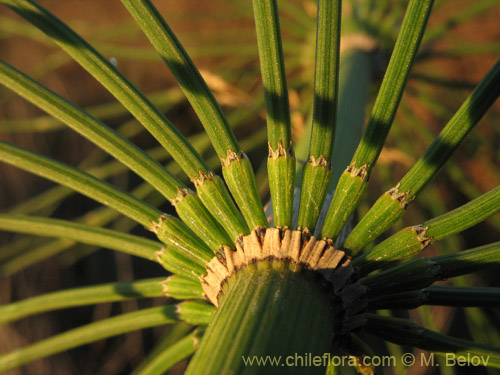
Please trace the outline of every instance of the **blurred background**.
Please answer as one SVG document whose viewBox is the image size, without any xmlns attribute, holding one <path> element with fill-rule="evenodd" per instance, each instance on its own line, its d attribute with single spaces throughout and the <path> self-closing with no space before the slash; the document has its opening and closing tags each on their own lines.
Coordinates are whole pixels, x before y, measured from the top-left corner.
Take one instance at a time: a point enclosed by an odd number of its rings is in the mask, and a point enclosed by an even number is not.
<svg viewBox="0 0 500 375">
<path fill-rule="evenodd" d="M 391 188 L 417 160 L 475 86 L 500 56 L 500 1 L 473 0 L 436 0 L 433 13 L 392 130 L 372 175 L 368 192 L 359 209 L 360 217 L 380 195 Z M 251 4 L 249 0 L 174 1 L 158 0 L 155 4 L 188 51 L 220 103 L 244 149 L 252 160 L 263 201 L 267 201 L 265 114 Z M 155 103 L 218 171 L 219 163 L 195 115 L 166 67 L 119 1 L 76 0 L 68 1 L 45 0 L 39 2 L 66 22 L 113 62 L 123 74 Z M 64 288 L 168 275 L 161 267 L 129 256 L 67 241 L 33 237 L 2 232 L 0 236 L 0 304 Z M 113 127 L 163 163 L 182 179 L 182 172 L 159 147 L 155 140 L 87 73 L 46 37 L 6 8 L 0 7 L 0 57 Z M 88 171 L 169 212 L 171 208 L 142 181 L 79 135 L 4 88 L 0 86 L 0 138 Z M 496 103 L 439 174 L 410 205 L 404 218 L 385 235 L 444 213 L 488 191 L 500 183 L 500 103 Z M 145 236 L 152 235 L 128 220 L 86 198 L 39 178 L 4 164 L 0 164 L 0 211 L 81 221 Z M 312 108 L 316 6 L 314 0 L 279 1 L 294 137 L 297 141 L 306 131 Z M 158 340 L 170 331 L 166 328 L 155 328 L 99 342 L 29 364 L 8 374 L 128 374 L 142 362 Z M 407 2 L 391 0 L 368 1 L 346 0 L 343 5 L 343 46 L 353 45 L 364 50 L 370 60 L 369 113 L 390 56 Z M 8 351 L 68 329 L 116 314 L 166 302 L 160 299 L 107 304 L 42 314 L 8 326 L 0 326 L 0 351 Z M 424 307 L 410 311 L 410 317 L 429 328 L 498 347 L 500 342 L 498 309 L 456 309 L 445 307 Z M 423 255 L 430 256 L 463 250 L 499 240 L 500 218 L 498 214 L 473 228 L 430 246 Z M 498 275 L 492 271 L 446 281 L 455 285 L 498 286 Z M 454 368 L 385 368 L 386 374 L 454 374 Z M 398 347 L 372 342 L 381 353 L 398 353 Z M 475 369 L 474 374 L 496 373 L 492 370 Z M 409 316 L 400 311 L 393 311 L 394 316 Z M 182 373 L 182 365 L 174 373 Z"/>
</svg>

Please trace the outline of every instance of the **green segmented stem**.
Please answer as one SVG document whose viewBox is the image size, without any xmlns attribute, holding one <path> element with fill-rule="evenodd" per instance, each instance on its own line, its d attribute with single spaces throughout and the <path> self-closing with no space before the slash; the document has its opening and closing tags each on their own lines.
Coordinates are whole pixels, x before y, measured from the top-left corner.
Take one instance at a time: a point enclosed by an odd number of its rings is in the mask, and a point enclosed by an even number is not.
<svg viewBox="0 0 500 375">
<path fill-rule="evenodd" d="M 318 5 L 315 70 L 314 97 L 311 141 L 308 161 L 304 167 L 302 174 L 302 180 L 298 220 L 298 227 L 304 230 L 306 229 L 313 233 L 327 192 L 332 174 L 331 167 L 331 156 L 334 145 L 334 136 L 336 128 L 337 112 L 339 68 L 340 30 L 341 1 L 319 0 Z"/>
<path fill-rule="evenodd" d="M 85 325 L 57 335 L 6 354 L 0 355 L 0 371 L 4 372 L 11 369 L 33 361 L 37 359 L 49 356 L 57 353 L 102 339 L 145 328 L 158 326 L 166 324 L 170 324 L 180 320 L 177 310 L 178 306 L 174 305 L 170 305 L 140 310 Z"/>
<path fill-rule="evenodd" d="M 210 171 L 199 155 L 174 126 L 152 105 L 150 101 L 131 84 L 113 65 L 77 34 L 60 20 L 43 8 L 30 0 L 0 0 L 51 38 L 76 61 L 99 81 L 144 126 L 173 157 L 193 182 L 200 178 L 200 172 L 209 175 Z M 223 226 L 229 222 L 239 224 L 237 234 L 249 232 L 236 208 L 227 209 L 232 200 L 228 199 L 216 206 L 208 206 L 209 211 L 214 213 L 215 217 L 224 216 L 230 218 L 220 222 Z M 233 239 L 234 235 L 231 228 L 225 228 Z M 230 197 L 226 191 L 221 191 L 220 195 Z"/>
<path fill-rule="evenodd" d="M 258 46 L 262 81 L 266 106 L 266 116 L 268 136 L 269 157 L 267 162 L 269 186 L 273 210 L 274 226 L 284 228 L 292 228 L 293 200 L 295 177 L 295 159 L 292 146 L 290 113 L 285 69 L 279 21 L 277 0 L 253 0 L 253 9 Z"/>
<path fill-rule="evenodd" d="M 179 217 L 190 229 L 210 247 L 213 252 L 215 252 L 223 246 L 233 246 L 233 242 L 223 228 L 211 214 L 196 194 L 187 188 L 186 189 L 180 190 L 176 200 L 173 202 Z"/>
<path fill-rule="evenodd" d="M 174 275 L 167 278 L 163 285 L 163 292 L 166 296 L 174 298 L 179 300 L 186 299 L 204 299 L 204 293 L 201 285 L 199 280 L 195 280 L 191 279 L 178 275 Z"/>
<path fill-rule="evenodd" d="M 187 255 L 184 253 L 172 248 L 166 247 L 157 254 L 158 262 L 167 270 L 172 273 L 184 276 L 184 277 L 199 281 L 206 272 L 205 265 L 207 261 L 200 261 L 200 257 Z"/>
<path fill-rule="evenodd" d="M 389 294 L 373 298 L 368 302 L 371 309 L 413 309 L 423 305 L 432 305 L 462 307 L 491 307 L 500 306 L 500 288 L 488 287 L 460 287 L 433 285 L 421 290 Z"/>
<path fill-rule="evenodd" d="M 162 284 L 165 278 L 156 278 L 135 281 L 131 282 L 118 282 L 92 286 L 69 289 L 46 294 L 11 303 L 7 305 L 0 305 L 0 323 L 4 324 L 36 314 L 72 307 L 126 300 L 140 298 L 159 297 L 163 295 Z"/>
<path fill-rule="evenodd" d="M 210 323 L 213 317 L 216 310 L 215 306 L 212 305 L 207 302 L 203 301 L 185 301 L 177 304 L 177 313 L 181 319 L 192 325 L 206 325 Z"/>
<path fill-rule="evenodd" d="M 387 69 L 364 134 L 348 168 L 340 177 L 339 184 L 342 182 L 343 189 L 337 189 L 332 200 L 321 234 L 322 237 L 336 239 L 347 220 L 351 215 L 366 190 L 370 173 L 377 160 L 393 121 L 411 68 L 423 35 L 432 6 L 433 0 L 411 0 L 409 4 Z M 350 204 L 346 205 L 347 200 Z"/>
<path fill-rule="evenodd" d="M 356 208 L 359 201 L 364 194 L 368 186 L 367 179 L 367 172 L 366 167 L 356 168 L 351 164 L 340 176 L 336 186 L 335 191 L 326 216 L 325 221 L 321 230 L 321 238 L 325 238 L 335 240 L 350 217 Z M 342 196 L 348 191 L 350 192 L 348 199 Z"/>
<path fill-rule="evenodd" d="M 212 321 L 208 327 L 200 346 L 188 367 L 185 374 L 194 375 L 231 373 L 244 374 L 262 374 L 264 368 L 257 366 L 245 366 L 241 356 L 266 355 L 277 356 L 308 352 L 322 354 L 329 351 L 333 335 L 333 313 L 327 293 L 318 286 L 316 280 L 310 279 L 306 275 L 292 271 L 285 262 L 276 262 L 266 260 L 247 265 L 236 272 L 224 283 L 221 302 Z M 286 366 L 286 374 L 304 374 L 304 369 L 298 366 Z M 324 374 L 326 368 L 322 366 L 308 368 L 308 374 Z M 289 321 L 294 321 L 294 329 L 290 329 Z M 282 318 L 285 310 L 286 319 Z M 310 315 L 315 319 L 307 319 Z"/>
<path fill-rule="evenodd" d="M 276 152 L 269 148 L 269 156 L 267 160 L 267 166 L 269 186 L 273 211 L 273 226 L 280 228 L 291 228 L 293 219 L 293 194 L 295 182 L 296 159 L 292 152 L 285 151 L 283 148 L 279 148 Z"/>
<path fill-rule="evenodd" d="M 161 249 L 162 243 L 108 229 L 87 225 L 75 223 L 70 221 L 20 215 L 6 214 L 0 214 L 0 230 L 10 231 L 34 235 L 69 239 L 83 243 L 97 246 L 127 253 L 136 256 L 151 260 L 155 260 L 155 253 Z"/>
<path fill-rule="evenodd" d="M 243 214 L 248 225 L 252 230 L 258 227 L 268 227 L 269 225 L 263 209 L 262 203 L 260 199 L 251 163 L 246 155 L 242 152 L 236 154 L 228 150 L 228 157 L 222 160 L 222 170 L 224 178 L 227 184 Z"/>
<path fill-rule="evenodd" d="M 66 124 L 100 147 L 146 180 L 174 205 L 180 217 L 199 237 L 204 238 L 213 251 L 217 251 L 221 245 L 231 246 L 232 242 L 223 229 L 202 204 L 196 195 L 190 193 L 185 185 L 160 164 L 125 138 L 82 110 L 0 60 L 0 83 L 2 83 L 40 108 Z"/>
<path fill-rule="evenodd" d="M 368 287 L 370 292 L 375 294 L 414 290 L 426 287 L 436 281 L 467 274 L 489 267 L 500 265 L 500 242 L 490 244 L 453 254 L 430 258 L 420 258 L 414 259 L 385 271 L 362 278 L 361 283 Z"/>
<path fill-rule="evenodd" d="M 444 335 L 425 328 L 408 319 L 393 318 L 380 316 L 373 314 L 366 314 L 367 320 L 367 324 L 365 328 L 367 331 L 388 341 L 403 345 L 410 345 L 445 356 L 452 352 L 456 359 L 459 355 L 465 362 L 470 361 L 472 357 L 477 356 L 488 361 L 483 365 L 491 367 L 500 368 L 500 349 Z"/>
<path fill-rule="evenodd" d="M 228 152 L 239 153 L 240 148 L 232 131 L 218 104 L 199 72 L 173 32 L 154 6 L 149 0 L 122 0 L 122 2 L 137 22 L 170 69 L 199 118 L 207 133 L 217 153 L 221 159 L 227 158 Z M 202 200 L 228 232 L 233 240 L 240 235 L 248 233 L 248 229 L 229 196 L 223 184 L 217 182 L 205 187 L 205 180 L 219 178 L 201 168 L 202 175 L 195 177 L 194 181 L 198 190 L 207 189 L 204 193 L 199 193 Z M 253 174 L 244 173 L 237 176 L 241 184 L 246 185 L 246 189 L 236 189 L 228 183 L 229 188 L 238 204 L 242 201 L 255 201 L 258 196 L 257 190 L 252 188 L 255 184 L 255 178 Z M 252 206 L 252 210 L 247 210 L 247 205 L 239 206 L 248 224 L 252 227 L 254 221 L 259 218 L 259 211 L 263 212 L 262 203 L 258 199 L 259 205 Z M 214 197 L 221 196 L 221 200 L 214 202 Z M 212 196 L 213 189 L 218 189 L 217 194 Z"/>
<path fill-rule="evenodd" d="M 8 276 L 22 269 L 74 246 L 75 241 L 64 239 L 55 239 L 47 242 L 39 246 L 32 247 L 28 250 L 24 249 L 20 255 L 17 250 L 13 252 L 6 252 L 4 247 L 0 249 L 0 261 L 4 255 L 8 259 L 13 253 L 17 254 L 0 265 L 0 275 L 4 276 Z M 58 186 L 54 188 L 49 189 L 30 200 L 23 202 L 27 203 L 30 201 L 34 203 L 34 208 L 24 204 L 17 205 L 9 212 L 13 214 L 24 214 L 39 210 L 48 205 L 54 204 L 73 192 L 62 186 Z M 99 207 L 88 212 L 82 216 L 76 218 L 72 221 L 94 226 L 105 226 L 119 215 L 119 213 L 106 207 Z M 96 177 L 105 178 L 110 174 L 119 172 L 119 168 L 114 168 L 117 166 L 124 166 L 114 160 L 99 167 L 91 168 L 87 171 Z M 148 183 L 143 183 L 131 191 L 131 195 L 135 196 L 136 198 L 143 199 L 152 193 L 153 189 Z M 156 195 L 157 199 L 149 197 L 149 202 L 154 205 L 163 203 L 163 199 L 158 195 Z M 10 243 L 13 245 L 24 240 L 25 238 Z M 135 224 L 129 222 L 128 230 Z M 164 153 L 164 149 L 160 150 Z"/>
<path fill-rule="evenodd" d="M 175 343 L 164 350 L 157 353 L 155 357 L 153 358 L 137 373 L 143 375 L 154 375 L 163 374 L 177 364 L 191 356 L 195 352 L 198 347 L 205 330 L 203 329 L 196 329 L 184 337 L 179 339 Z"/>
<path fill-rule="evenodd" d="M 274 262 L 265 260 L 246 266 L 230 277 L 224 285 L 222 302 L 206 332 L 200 347 L 189 365 L 186 374 L 192 375 L 213 374 L 222 374 L 230 371 L 239 374 L 262 374 L 262 368 L 258 366 L 245 366 L 241 356 L 266 355 L 283 355 L 307 352 L 322 354 L 329 350 L 333 333 L 333 323 L 331 306 L 326 294 L 319 288 L 317 283 L 303 275 L 292 271 L 285 262 Z M 296 374 L 303 373 L 303 368 L 289 366 L 285 369 L 287 374 Z M 308 368 L 308 374 L 324 373 L 325 367 L 320 366 Z M 291 331 L 288 321 L 291 313 L 296 327 Z M 283 311 L 287 311 L 287 319 L 282 318 Z M 224 355 L 213 355 L 220 352 Z"/>
<path fill-rule="evenodd" d="M 61 163 L 13 145 L 0 141 L 0 161 L 4 161 L 17 167 L 73 189 L 125 215 L 142 224 L 148 229 L 156 233 L 159 239 L 168 246 L 179 251 L 184 251 L 187 256 L 206 259 L 210 259 L 213 253 L 199 238 L 177 218 L 163 214 L 155 208 L 122 191 L 111 185 L 88 174 Z"/>
<path fill-rule="evenodd" d="M 359 268 L 360 273 L 366 273 L 396 261 L 406 259 L 417 254 L 425 248 L 430 242 L 439 240 L 453 234 L 458 233 L 477 224 L 492 215 L 500 211 L 500 185 L 490 191 L 467 203 L 447 213 L 427 221 L 419 225 L 405 228 L 401 230 L 362 255 L 355 258 L 352 263 Z"/>
<path fill-rule="evenodd" d="M 199 198 L 226 231 L 233 242 L 240 236 L 249 234 L 248 226 L 235 204 L 221 178 L 216 174 L 209 172 L 200 174 L 199 179 L 195 180 L 196 189 Z"/>
<path fill-rule="evenodd" d="M 500 94 L 500 59 L 490 70 L 446 125 L 439 135 L 422 156 L 394 188 L 382 195 L 354 229 L 344 243 L 343 247 L 354 255 L 374 239 L 384 232 L 404 214 L 407 205 L 438 172 L 469 133 L 494 103 Z"/>
<path fill-rule="evenodd" d="M 316 159 L 311 155 L 308 161 L 304 166 L 302 173 L 302 182 L 300 196 L 300 201 L 297 226 L 301 230 L 314 233 L 317 221 L 322 208 L 325 196 L 329 186 L 332 173 L 329 161 L 322 157 Z"/>
<path fill-rule="evenodd" d="M 199 238 L 187 227 L 178 219 L 169 215 L 163 215 L 158 222 L 158 224 L 154 229 L 157 236 L 161 241 L 165 243 L 167 248 L 175 253 L 179 253 L 184 257 L 202 267 L 213 257 L 213 253 L 203 241 L 203 240 Z M 160 258 L 161 258 L 161 254 L 157 254 Z M 163 248 L 162 252 L 166 250 Z"/>
</svg>

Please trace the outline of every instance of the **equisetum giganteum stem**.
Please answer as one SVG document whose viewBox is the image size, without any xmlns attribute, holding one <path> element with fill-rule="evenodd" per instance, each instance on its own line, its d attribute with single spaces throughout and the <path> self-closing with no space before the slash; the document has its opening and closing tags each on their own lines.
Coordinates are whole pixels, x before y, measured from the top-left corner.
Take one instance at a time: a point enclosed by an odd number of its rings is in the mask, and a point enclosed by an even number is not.
<svg viewBox="0 0 500 375">
<path fill-rule="evenodd" d="M 353 329 L 364 324 L 364 316 L 353 308 L 366 290 L 361 284 L 352 281 L 353 270 L 344 252 L 336 249 L 326 241 L 318 240 L 304 232 L 271 228 L 253 231 L 236 244 L 237 251 L 225 247 L 224 256 L 216 257 L 206 264 L 207 274 L 203 278 L 202 284 L 206 297 L 218 308 L 193 359 L 185 374 L 262 374 L 264 368 L 250 362 L 256 358 L 268 356 L 285 360 L 286 374 L 324 374 L 329 354 L 339 338 L 344 337 Z M 325 357 L 324 363 L 314 366 L 292 363 L 298 355 L 313 355 Z M 283 366 L 265 366 L 265 374 L 283 373 Z"/>
</svg>

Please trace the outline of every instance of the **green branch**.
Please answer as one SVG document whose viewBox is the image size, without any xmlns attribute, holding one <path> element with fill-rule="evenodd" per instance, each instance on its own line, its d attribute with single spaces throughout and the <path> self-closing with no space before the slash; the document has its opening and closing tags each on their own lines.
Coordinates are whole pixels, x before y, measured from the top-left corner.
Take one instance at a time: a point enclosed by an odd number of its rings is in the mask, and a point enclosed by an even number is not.
<svg viewBox="0 0 500 375">
<path fill-rule="evenodd" d="M 147 181 L 175 206 L 180 218 L 200 237 L 204 238 L 213 251 L 217 251 L 221 245 L 232 246 L 232 241 L 195 195 L 190 192 L 185 185 L 160 164 L 125 138 L 82 110 L 0 60 L 0 83 L 2 83 L 40 108 L 63 122 L 100 147 Z"/>
<path fill-rule="evenodd" d="M 417 258 L 384 271 L 362 278 L 361 283 L 368 287 L 370 293 L 375 294 L 385 294 L 394 292 L 414 290 L 426 287 L 437 281 L 472 273 L 486 268 L 500 265 L 500 242 L 496 242 L 491 244 L 460 252 L 432 258 Z"/>
<path fill-rule="evenodd" d="M 57 335 L 25 347 L 0 356 L 0 371 L 3 372 L 41 358 L 65 351 L 83 345 L 106 338 L 145 328 L 169 324 L 179 321 L 180 318 L 177 312 L 178 306 L 174 305 L 155 307 L 124 314 L 85 325 Z"/>
<path fill-rule="evenodd" d="M 141 368 L 140 375 L 154 375 L 163 374 L 177 364 L 191 356 L 195 352 L 199 345 L 204 333 L 204 329 L 196 329 L 191 333 L 175 342 L 175 343 L 164 350 L 156 354 L 156 356 L 150 360 L 147 365 Z"/>
<path fill-rule="evenodd" d="M 450 235 L 458 233 L 479 223 L 494 214 L 500 211 L 500 185 L 490 191 L 467 203 L 447 213 L 425 222 L 419 225 L 404 228 L 392 236 L 377 245 L 367 252 L 358 257 L 353 260 L 352 264 L 358 267 L 361 274 L 365 274 L 371 271 L 396 261 L 406 259 L 419 253 L 427 246 L 434 241 L 442 239 Z"/>
<path fill-rule="evenodd" d="M 146 97 L 142 94 L 105 58 L 101 55 L 89 44 L 74 31 L 56 17 L 41 6 L 30 0 L 0 0 L 4 4 L 46 34 L 78 63 L 91 74 L 131 112 L 137 119 L 168 151 L 191 178 L 196 178 L 200 170 L 205 172 L 209 171 L 201 158 L 175 127 L 154 107 Z"/>
<path fill-rule="evenodd" d="M 351 254 L 355 254 L 385 231 L 403 215 L 406 207 L 438 172 L 469 133 L 479 122 L 486 112 L 494 103 L 500 94 L 500 59 L 477 86 L 444 128 L 439 135 L 422 156 L 394 188 L 385 193 L 380 197 L 347 238 L 343 245 Z"/>
<path fill-rule="evenodd" d="M 172 72 L 198 116 L 208 135 L 217 153 L 222 160 L 227 160 L 231 154 L 239 154 L 241 150 L 229 125 L 214 97 L 199 72 L 173 32 L 154 6 L 149 0 L 122 0 L 122 2 L 139 25 Z M 216 176 L 199 168 L 200 172 L 194 179 L 200 198 L 215 215 L 230 234 L 234 241 L 240 234 L 247 234 L 248 230 L 227 192 L 223 183 L 218 181 Z M 223 173 L 229 187 L 248 224 L 252 228 L 259 225 L 266 226 L 267 224 L 255 183 L 255 178 L 249 161 L 246 157 L 242 157 L 241 162 L 246 168 L 233 168 Z M 238 182 L 234 183 L 232 178 L 226 178 L 226 174 L 233 174 Z M 245 189 L 238 189 L 242 184 Z"/>
<path fill-rule="evenodd" d="M 53 237 L 69 239 L 79 242 L 123 252 L 150 260 L 155 260 L 155 252 L 159 251 L 163 246 L 161 243 L 133 235 L 127 234 L 112 230 L 89 225 L 75 223 L 70 221 L 20 215 L 6 214 L 0 214 L 0 230 L 10 231 L 14 232 L 47 237 Z"/>
<path fill-rule="evenodd" d="M 227 122 L 221 109 L 195 65 L 173 32 L 150 0 L 120 0 L 133 17 L 168 66 L 196 113 L 208 134 L 217 153 L 222 158 L 226 157 L 228 149 L 238 153 L 239 147 L 235 137 Z"/>
<path fill-rule="evenodd" d="M 286 78 L 280 29 L 277 0 L 253 0 L 253 7 L 259 54 L 262 81 L 267 112 L 266 116 L 267 124 L 269 153 L 268 160 L 268 173 L 269 185 L 273 207 L 274 226 L 282 228 L 286 227 L 291 228 L 292 224 L 294 186 L 295 182 L 295 159 L 292 146 L 290 113 Z"/>
<path fill-rule="evenodd" d="M 313 233 L 329 186 L 332 174 L 331 163 L 331 156 L 334 144 L 334 135 L 336 130 L 339 71 L 339 64 L 341 1 L 319 0 L 318 6 L 316 45 L 314 96 L 311 141 L 308 160 L 303 169 L 300 202 L 298 217 L 298 228 L 306 229 Z"/>
<path fill-rule="evenodd" d="M 163 284 L 163 293 L 165 296 L 174 298 L 179 300 L 190 299 L 204 299 L 205 297 L 201 284 L 199 280 L 195 280 L 178 275 L 172 275 L 167 278 Z"/>
<path fill-rule="evenodd" d="M 158 297 L 162 296 L 162 283 L 165 278 L 156 278 L 130 282 L 117 282 L 94 286 L 69 289 L 30 298 L 5 305 L 0 305 L 0 324 L 8 323 L 32 315 L 50 311 L 78 306 L 112 302 L 139 298 Z"/>
<path fill-rule="evenodd" d="M 500 288 L 488 287 L 457 287 L 449 286 L 433 285 L 420 290 L 388 294 L 372 298 L 369 302 L 369 309 L 413 309 L 423 305 L 432 305 L 462 307 L 496 307 L 500 306 Z"/>
<path fill-rule="evenodd" d="M 81 171 L 62 163 L 10 144 L 6 142 L 0 141 L 0 160 L 7 163 L 29 172 L 48 179 L 58 184 L 66 186 L 123 214 L 152 230 L 152 223 L 156 222 L 162 213 L 155 208 L 144 202 L 128 194 L 109 184 Z"/>
<path fill-rule="evenodd" d="M 392 342 L 402 345 L 410 345 L 442 355 L 450 355 L 454 358 L 459 356 L 469 363 L 472 357 L 479 356 L 485 366 L 500 368 L 500 350 L 495 348 L 465 340 L 443 335 L 420 326 L 410 320 L 378 316 L 373 314 L 366 314 L 367 320 L 366 330 L 371 333 Z"/>
<path fill-rule="evenodd" d="M 208 246 L 177 218 L 163 214 L 155 208 L 122 191 L 111 185 L 88 174 L 61 163 L 4 142 L 0 141 L 0 160 L 30 172 L 46 178 L 57 183 L 71 188 L 97 201 L 110 207 L 142 224 L 157 235 L 159 239 L 169 247 L 170 251 L 179 252 L 194 262 L 205 264 L 212 257 L 213 253 Z"/>
<path fill-rule="evenodd" d="M 433 0 L 411 0 L 409 4 L 386 72 L 365 131 L 358 147 L 347 170 L 341 176 L 327 215 L 322 231 L 321 236 L 335 240 L 347 220 L 351 215 L 366 190 L 370 173 L 377 160 L 393 121 L 411 68 L 423 35 L 432 6 Z"/>
</svg>

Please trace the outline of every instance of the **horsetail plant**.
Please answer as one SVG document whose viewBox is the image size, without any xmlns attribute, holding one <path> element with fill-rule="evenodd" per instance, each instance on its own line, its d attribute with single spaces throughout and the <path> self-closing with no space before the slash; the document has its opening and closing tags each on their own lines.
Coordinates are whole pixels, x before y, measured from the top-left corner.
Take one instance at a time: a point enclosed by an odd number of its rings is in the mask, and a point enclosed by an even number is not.
<svg viewBox="0 0 500 375">
<path fill-rule="evenodd" d="M 72 241 L 124 252 L 159 264 L 171 273 L 167 277 L 104 284 L 54 292 L 0 306 L 0 324 L 48 311 L 109 302 L 167 296 L 179 302 L 139 310 L 94 322 L 0 355 L 0 371 L 6 371 L 51 355 L 118 334 L 164 325 L 175 325 L 169 336 L 134 373 L 139 374 L 160 374 L 192 356 L 185 374 L 335 374 L 343 370 L 329 360 L 303 366 L 285 360 L 305 354 L 315 358 L 348 355 L 359 373 L 378 371 L 364 360 L 374 354 L 362 335 L 367 332 L 393 343 L 418 347 L 441 355 L 448 352 L 489 359 L 483 364 L 500 369 L 500 349 L 445 335 L 406 319 L 389 317 L 377 310 L 408 309 L 426 305 L 467 306 L 499 305 L 500 288 L 438 286 L 434 283 L 500 265 L 499 242 L 445 255 L 410 259 L 432 243 L 469 228 L 500 211 L 500 186 L 451 211 L 405 228 L 373 246 L 367 247 L 402 217 L 407 206 L 433 178 L 500 95 L 500 61 L 493 66 L 426 151 L 397 185 L 380 197 L 350 233 L 346 225 L 367 190 L 369 179 L 393 122 L 432 10 L 433 0 L 410 0 L 393 52 L 364 133 L 349 165 L 339 165 L 336 157 L 342 134 L 359 132 L 361 125 L 346 122 L 339 93 L 347 93 L 341 61 L 355 61 L 357 50 L 340 58 L 341 0 L 318 0 L 313 105 L 308 156 L 297 177 L 290 108 L 277 0 L 252 0 L 265 104 L 268 142 L 267 174 L 273 214 L 266 217 L 253 167 L 245 152 L 262 140 L 261 131 L 239 144 L 221 107 L 176 35 L 150 0 L 122 0 L 123 4 L 169 68 L 201 122 L 217 156 L 205 161 L 189 140 L 106 58 L 61 20 L 32 0 L 0 0 L 3 4 L 43 32 L 94 77 L 114 96 L 163 147 L 157 154 L 144 152 L 120 133 L 4 61 L 0 61 L 0 83 L 88 139 L 148 183 L 128 194 L 105 180 L 110 171 L 85 171 L 0 140 L 0 160 L 80 193 L 106 206 L 97 216 L 70 221 L 33 215 L 36 210 L 26 206 L 0 214 L 0 230 L 56 238 L 47 245 L 55 253 Z M 115 218 L 118 212 L 154 233 L 159 241 L 101 227 Z M 155 190 L 171 203 L 179 218 L 164 213 L 144 198 Z M 168 153 L 181 169 L 175 174 L 158 160 Z M 330 200 L 327 190 L 338 169 L 343 170 Z M 193 191 L 176 176 L 182 172 L 194 186 Z M 53 190 L 49 194 L 57 200 L 66 192 Z M 439 38 L 440 29 L 435 27 L 429 38 Z M 261 358 L 273 358 L 279 362 L 260 363 Z M 208 149 L 208 142 L 200 140 L 199 149 Z M 224 180 L 214 173 L 219 163 Z M 367 12 L 368 5 L 359 5 L 358 12 Z M 322 219 L 321 213 L 325 200 L 328 207 Z"/>
</svg>

